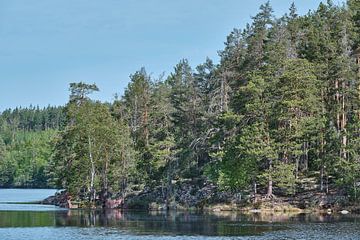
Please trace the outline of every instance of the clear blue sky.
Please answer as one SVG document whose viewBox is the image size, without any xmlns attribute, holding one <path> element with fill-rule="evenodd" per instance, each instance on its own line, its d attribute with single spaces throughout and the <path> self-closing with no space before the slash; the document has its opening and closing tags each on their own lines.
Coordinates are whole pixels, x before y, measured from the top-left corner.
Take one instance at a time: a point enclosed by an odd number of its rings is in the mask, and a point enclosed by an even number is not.
<svg viewBox="0 0 360 240">
<path fill-rule="evenodd" d="M 121 0 L 0 0 L 0 111 L 10 107 L 34 105 L 62 105 L 68 101 L 68 86 L 70 82 L 83 81 L 97 84 L 102 91 L 93 97 L 105 101 L 111 101 L 115 93 L 122 93 L 129 80 L 129 75 L 143 66 L 156 77 L 163 72 L 170 73 L 177 62 L 182 58 L 187 58 L 193 66 L 202 63 L 207 56 L 217 61 L 217 50 L 221 49 L 228 33 L 235 27 L 242 28 L 258 10 L 258 6 L 266 0 Z M 295 0 L 299 13 L 304 14 L 310 9 L 315 9 L 321 0 Z M 293 0 L 272 0 L 271 3 L 278 17 L 286 12 Z"/>
</svg>

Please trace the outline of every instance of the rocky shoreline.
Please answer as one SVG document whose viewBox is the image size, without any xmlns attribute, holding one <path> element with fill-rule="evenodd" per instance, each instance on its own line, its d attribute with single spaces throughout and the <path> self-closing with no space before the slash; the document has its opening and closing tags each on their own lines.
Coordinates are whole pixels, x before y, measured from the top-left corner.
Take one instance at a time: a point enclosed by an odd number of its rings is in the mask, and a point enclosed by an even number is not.
<svg viewBox="0 0 360 240">
<path fill-rule="evenodd" d="M 110 199 L 106 205 L 106 208 L 113 208 L 160 211 L 169 210 L 190 210 L 215 212 L 230 211 L 265 212 L 296 212 L 300 213 L 305 212 L 340 212 L 345 213 L 347 212 L 360 213 L 360 206 L 351 204 L 347 196 L 343 195 L 338 192 L 324 193 L 320 193 L 313 190 L 307 190 L 296 194 L 296 196 L 276 196 L 269 198 L 264 195 L 259 194 L 255 195 L 251 194 L 234 194 L 230 192 L 221 191 L 215 186 L 208 182 L 196 183 L 192 181 L 183 181 L 174 185 L 172 189 L 171 198 L 166 198 L 163 188 L 159 187 L 152 189 L 146 189 L 140 192 L 134 192 L 126 195 L 124 199 L 120 198 Z M 90 208 L 83 202 L 77 201 L 65 191 L 63 191 L 42 201 L 41 203 L 55 205 L 60 207 L 73 209 L 78 208 Z"/>
</svg>

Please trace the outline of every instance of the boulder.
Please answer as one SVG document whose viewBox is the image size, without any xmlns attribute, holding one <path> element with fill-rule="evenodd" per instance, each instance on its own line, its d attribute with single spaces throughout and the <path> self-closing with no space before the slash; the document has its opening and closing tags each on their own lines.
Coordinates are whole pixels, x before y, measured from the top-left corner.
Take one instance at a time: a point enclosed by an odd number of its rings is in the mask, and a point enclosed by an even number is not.
<svg viewBox="0 0 360 240">
<path fill-rule="evenodd" d="M 347 210 L 343 210 L 339 212 L 344 215 L 349 214 L 349 211 Z"/>
</svg>

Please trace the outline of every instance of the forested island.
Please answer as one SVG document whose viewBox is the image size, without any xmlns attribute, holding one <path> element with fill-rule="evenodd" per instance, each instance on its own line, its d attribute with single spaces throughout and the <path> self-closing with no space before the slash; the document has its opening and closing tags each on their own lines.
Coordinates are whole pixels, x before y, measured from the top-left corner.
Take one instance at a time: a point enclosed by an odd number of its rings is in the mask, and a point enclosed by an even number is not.
<svg viewBox="0 0 360 240">
<path fill-rule="evenodd" d="M 130 81 L 123 95 L 109 104 L 91 100 L 91 93 L 99 91 L 97 85 L 82 82 L 70 84 L 69 102 L 65 106 L 40 108 L 36 107 L 9 109 L 0 114 L 0 187 L 51 187 L 66 190 L 49 201 L 69 207 L 118 207 L 152 209 L 201 209 L 232 210 L 250 208 L 275 208 L 321 209 L 359 206 L 360 194 L 360 83 L 359 79 L 360 45 L 360 0 L 348 0 L 347 4 L 340 6 L 328 1 L 304 16 L 298 16 L 294 3 L 282 18 L 275 18 L 269 2 L 262 5 L 245 29 L 234 29 L 227 37 L 224 50 L 219 51 L 220 63 L 208 59 L 193 69 L 186 59 L 180 61 L 169 76 L 154 77 L 142 68 L 130 76 Z"/>
</svg>

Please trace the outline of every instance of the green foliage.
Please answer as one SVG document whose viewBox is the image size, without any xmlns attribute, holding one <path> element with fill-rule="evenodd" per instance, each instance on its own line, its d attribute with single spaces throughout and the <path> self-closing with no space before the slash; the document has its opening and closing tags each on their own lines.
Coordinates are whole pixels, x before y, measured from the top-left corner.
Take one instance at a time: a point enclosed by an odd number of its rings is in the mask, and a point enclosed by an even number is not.
<svg viewBox="0 0 360 240">
<path fill-rule="evenodd" d="M 152 122 L 150 118 L 151 112 L 150 104 L 151 88 L 151 81 L 150 77 L 146 72 L 145 68 L 143 68 L 129 76 L 131 80 L 125 92 L 122 103 L 124 107 L 123 118 L 129 125 L 131 132 L 131 136 L 135 144 L 135 150 L 138 152 L 137 157 L 136 166 L 138 174 L 138 182 L 145 182 L 149 181 L 149 176 L 153 173 L 152 158 L 149 147 L 150 147 L 150 132 Z"/>
<path fill-rule="evenodd" d="M 244 184 L 246 177 L 251 180 L 251 173 L 247 173 L 247 167 L 237 163 L 244 163 L 243 155 L 252 149 L 254 139 L 244 138 L 248 128 L 252 126 L 251 135 L 255 138 L 257 134 L 261 133 L 257 143 L 263 143 L 263 148 L 257 147 L 258 153 L 253 152 L 260 175 L 264 176 L 262 185 L 268 184 L 268 194 L 272 195 L 272 184 L 288 193 L 294 191 L 294 182 L 300 173 L 305 174 L 309 167 L 322 173 L 320 177 L 321 186 L 320 190 L 324 190 L 324 181 L 325 175 L 344 173 L 344 169 L 349 165 L 349 169 L 357 169 L 357 150 L 354 144 L 358 130 L 350 126 L 359 108 L 357 86 L 359 86 L 355 63 L 347 49 L 355 49 L 349 36 L 353 36 L 355 27 L 358 23 L 356 1 L 349 1 L 349 10 L 329 3 L 320 5 L 318 10 L 303 17 L 297 16 L 295 4 L 291 6 L 289 14 L 280 19 L 274 19 L 271 15 L 271 7 L 267 4 L 261 6 L 260 11 L 253 19 L 253 23 L 242 32 L 236 29 L 229 35 L 225 49 L 221 54 L 222 60 L 219 69 L 225 73 L 231 72 L 229 85 L 232 86 L 232 95 L 230 99 L 231 110 L 238 116 L 232 119 L 239 119 L 228 126 L 222 124 L 214 140 L 218 142 L 218 149 L 211 155 L 214 161 L 208 167 L 206 173 L 213 179 L 220 179 L 222 186 L 233 186 L 237 175 Z M 350 182 L 357 182 L 358 177 L 347 170 L 345 176 L 354 176 Z M 228 163 L 227 172 L 222 168 Z M 241 151 L 239 146 L 245 146 Z"/>
<path fill-rule="evenodd" d="M 356 0 L 348 0 L 347 3 L 348 1 L 349 12 L 351 17 L 353 29 L 352 34 L 353 41 L 355 42 L 354 46 L 357 47 L 359 47 L 360 39 L 359 41 L 360 25 L 360 2 Z"/>
<path fill-rule="evenodd" d="M 240 135 L 236 137 L 234 141 L 230 142 L 226 145 L 220 166 L 218 182 L 221 187 L 225 189 L 229 188 L 235 191 L 243 191 L 249 189 L 249 186 L 256 180 L 259 170 L 260 161 L 267 158 L 268 145 L 263 141 L 264 137 L 264 130 L 261 124 L 253 124 L 242 129 Z"/>
<path fill-rule="evenodd" d="M 272 135 L 275 140 L 275 144 L 282 161 L 296 163 L 297 171 L 299 167 L 299 160 L 303 153 L 303 149 L 304 142 L 309 141 L 309 134 L 318 130 L 318 123 L 320 122 L 321 102 L 319 88 L 319 82 L 314 72 L 313 65 L 306 60 L 300 59 L 289 59 L 283 65 L 283 71 L 276 81 L 274 92 L 274 108 L 272 112 L 273 126 L 273 130 Z"/>
<path fill-rule="evenodd" d="M 134 163 L 134 154 L 130 137 L 130 131 L 126 125 L 113 119 L 108 108 L 102 103 L 85 100 L 80 105 L 70 102 L 67 108 L 68 119 L 69 119 L 67 127 L 60 134 L 55 146 L 54 160 L 54 164 L 57 168 L 57 175 L 63 186 L 76 196 L 80 196 L 84 200 L 95 201 L 97 194 L 100 195 L 101 200 L 105 201 L 111 192 L 115 192 L 120 190 L 124 190 L 127 180 L 131 174 Z"/>
<path fill-rule="evenodd" d="M 38 107 L 31 106 L 27 108 L 16 108 L 12 110 L 8 109 L 4 111 L 0 114 L 0 130 L 6 144 L 10 143 L 12 136 L 11 132 L 16 130 L 31 131 L 39 131 L 51 129 L 61 129 L 65 120 L 65 116 L 63 107 L 53 107 L 49 106 L 41 109 Z"/>
<path fill-rule="evenodd" d="M 134 173 L 135 161 L 135 153 L 133 149 L 133 143 L 130 137 L 130 128 L 125 124 L 123 119 L 115 120 L 111 114 L 110 109 L 106 105 L 99 102 L 94 102 L 87 97 L 93 90 L 97 90 L 97 86 L 82 84 L 71 84 L 71 99 L 67 107 L 67 125 L 64 130 L 60 132 L 55 142 L 54 152 L 51 164 L 54 168 L 55 173 L 54 176 L 57 183 L 68 190 L 72 194 L 83 200 L 87 201 L 92 205 L 96 204 L 96 200 L 100 199 L 101 203 L 105 204 L 106 200 L 113 194 L 120 192 L 124 194 L 127 186 L 127 182 Z M 83 92 L 81 89 L 90 89 Z M 81 88 L 80 91 L 73 88 Z"/>
<path fill-rule="evenodd" d="M 348 148 L 349 154 L 349 159 L 340 159 L 334 162 L 334 167 L 332 167 L 338 171 L 335 171 L 336 175 L 336 181 L 338 185 L 342 188 L 346 189 L 351 195 L 353 200 L 359 202 L 360 196 L 360 141 L 358 133 L 359 129 L 359 119 L 356 119 L 350 126 L 352 136 L 351 135 Z"/>
<path fill-rule="evenodd" d="M 96 84 L 87 84 L 83 82 L 78 82 L 80 83 L 70 83 L 70 89 L 69 87 L 70 93 L 69 101 L 72 103 L 79 105 L 85 101 L 90 99 L 89 98 L 88 95 L 94 92 L 99 91 L 98 86 L 97 88 Z"/>
<path fill-rule="evenodd" d="M 48 163 L 52 153 L 52 149 L 51 140 L 57 132 L 54 130 L 46 130 L 48 131 L 34 132 L 25 132 L 19 131 L 15 132 L 11 144 L 1 147 L 3 152 L 0 156 L 1 161 L 0 164 L 0 185 L 7 187 L 52 187 L 48 182 L 49 178 L 48 172 Z"/>
<path fill-rule="evenodd" d="M 294 173 L 295 169 L 295 165 L 293 164 L 288 164 L 280 161 L 276 161 L 272 168 L 265 171 L 260 175 L 261 181 L 266 183 L 267 179 L 271 178 L 275 185 L 275 186 L 279 188 L 287 194 L 295 194 L 295 189 L 296 179 Z"/>
</svg>

